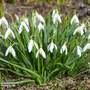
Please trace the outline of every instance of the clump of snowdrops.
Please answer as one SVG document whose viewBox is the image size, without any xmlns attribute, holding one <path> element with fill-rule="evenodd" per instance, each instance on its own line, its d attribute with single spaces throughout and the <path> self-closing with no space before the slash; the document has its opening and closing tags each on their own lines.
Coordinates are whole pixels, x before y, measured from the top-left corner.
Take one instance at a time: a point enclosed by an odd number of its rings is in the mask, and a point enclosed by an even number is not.
<svg viewBox="0 0 90 90">
<path fill-rule="evenodd" d="M 52 11 L 52 13 L 44 17 L 36 11 L 32 11 L 32 13 L 30 16 L 24 17 L 18 17 L 16 14 L 16 21 L 11 23 L 8 23 L 8 22 L 4 16 L 0 19 L 0 66 L 2 69 L 3 67 L 5 71 L 9 71 L 19 76 L 29 77 L 29 79 L 34 80 L 37 84 L 41 84 L 46 82 L 50 80 L 56 78 L 54 77 L 59 76 L 61 77 L 65 75 L 70 75 L 72 76 L 77 74 L 83 71 L 88 69 L 89 58 L 90 52 L 89 54 L 90 44 L 90 33 L 89 29 L 86 25 L 86 23 L 80 23 L 80 22 L 76 14 L 71 17 L 70 16 L 66 16 L 64 17 L 60 14 L 59 13 L 57 9 L 56 9 Z"/>
</svg>

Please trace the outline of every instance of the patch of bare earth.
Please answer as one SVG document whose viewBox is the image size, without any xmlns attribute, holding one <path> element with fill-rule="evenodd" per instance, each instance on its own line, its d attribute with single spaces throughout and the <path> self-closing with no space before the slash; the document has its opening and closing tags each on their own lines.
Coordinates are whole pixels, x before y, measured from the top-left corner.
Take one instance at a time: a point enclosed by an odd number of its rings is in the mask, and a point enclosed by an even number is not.
<svg viewBox="0 0 90 90">
<path fill-rule="evenodd" d="M 90 73 L 86 73 L 82 74 L 83 73 L 80 74 L 75 77 L 71 77 L 57 78 L 54 80 L 50 81 L 45 84 L 39 85 L 37 85 L 34 83 L 18 84 L 11 84 L 10 86 L 7 82 L 7 86 L 3 86 L 2 88 L 4 88 L 1 90 L 90 90 Z"/>
</svg>

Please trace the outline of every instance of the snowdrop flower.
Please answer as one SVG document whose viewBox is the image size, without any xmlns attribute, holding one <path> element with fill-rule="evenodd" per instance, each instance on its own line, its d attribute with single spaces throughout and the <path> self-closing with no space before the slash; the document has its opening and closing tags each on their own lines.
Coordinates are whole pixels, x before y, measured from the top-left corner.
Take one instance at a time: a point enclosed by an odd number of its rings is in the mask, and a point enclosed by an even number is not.
<svg viewBox="0 0 90 90">
<path fill-rule="evenodd" d="M 83 49 L 79 46 L 77 46 L 77 54 L 80 58 L 81 56 L 82 51 L 83 53 Z"/>
<path fill-rule="evenodd" d="M 50 51 L 52 54 L 55 47 L 56 51 L 57 49 L 56 43 L 55 45 L 53 42 L 53 40 L 48 46 L 47 48 L 49 52 Z"/>
<path fill-rule="evenodd" d="M 30 54 L 34 46 L 35 46 L 37 50 L 38 48 L 38 47 L 37 43 L 33 40 L 31 39 L 28 44 L 28 50 Z"/>
<path fill-rule="evenodd" d="M 66 41 L 61 48 L 60 51 L 61 54 L 65 52 L 65 55 L 67 55 L 67 50 Z"/>
<path fill-rule="evenodd" d="M 87 49 L 90 49 L 90 43 L 89 43 L 85 45 L 83 49 L 84 53 Z"/>
<path fill-rule="evenodd" d="M 29 22 L 28 18 L 24 18 L 24 21 L 29 28 Z"/>
<path fill-rule="evenodd" d="M 6 51 L 5 56 L 8 56 L 9 53 L 12 54 L 13 57 L 16 57 L 16 53 L 13 47 L 11 46 L 9 46 Z"/>
<path fill-rule="evenodd" d="M 33 16 L 33 24 L 35 28 L 44 26 L 45 25 L 45 21 L 43 17 L 39 14 L 37 13 L 39 12 L 35 12 Z"/>
<path fill-rule="evenodd" d="M 41 15 L 36 12 L 36 18 L 37 22 L 45 24 L 45 20 L 44 19 Z"/>
<path fill-rule="evenodd" d="M 25 28 L 27 32 L 29 32 L 29 28 L 27 24 L 23 21 L 22 21 L 19 27 L 19 33 L 20 35 L 23 29 L 23 26 Z"/>
<path fill-rule="evenodd" d="M 72 17 L 72 18 L 70 23 L 72 24 L 70 25 L 75 24 L 79 25 L 79 20 L 76 14 Z"/>
<path fill-rule="evenodd" d="M 88 36 L 88 40 L 90 40 L 90 33 Z"/>
<path fill-rule="evenodd" d="M 81 34 L 82 36 L 87 30 L 85 24 L 81 24 L 81 26 L 77 27 L 74 32 L 73 34 L 74 36 L 77 32 Z"/>
<path fill-rule="evenodd" d="M 88 65 L 90 69 L 90 62 L 88 62 Z"/>
<path fill-rule="evenodd" d="M 12 35 L 12 36 L 15 40 L 15 36 L 13 32 L 10 28 L 8 28 L 5 34 L 5 37 L 4 38 L 6 39 L 10 36 L 8 35 Z"/>
<path fill-rule="evenodd" d="M 39 23 L 38 28 L 39 31 L 44 30 L 44 25 L 41 23 Z"/>
<path fill-rule="evenodd" d="M 4 16 L 0 19 L 0 27 L 1 25 L 1 24 L 5 24 L 7 28 L 8 26 L 8 22 Z"/>
<path fill-rule="evenodd" d="M 52 18 L 53 24 L 57 24 L 56 25 L 59 23 L 57 22 L 62 23 L 62 21 L 57 9 L 55 10 L 53 10 L 52 14 Z"/>
<path fill-rule="evenodd" d="M 37 52 L 36 55 L 36 57 L 37 59 L 40 54 L 45 60 L 46 56 L 46 55 L 43 49 L 41 47 Z"/>
</svg>

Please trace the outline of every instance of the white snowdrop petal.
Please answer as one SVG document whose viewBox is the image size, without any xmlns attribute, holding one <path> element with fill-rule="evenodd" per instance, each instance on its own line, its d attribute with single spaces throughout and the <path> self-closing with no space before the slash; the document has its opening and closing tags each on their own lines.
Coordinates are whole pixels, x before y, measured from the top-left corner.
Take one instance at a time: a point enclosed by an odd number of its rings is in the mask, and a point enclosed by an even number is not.
<svg viewBox="0 0 90 90">
<path fill-rule="evenodd" d="M 90 33 L 88 36 L 88 40 L 90 40 Z"/>
<path fill-rule="evenodd" d="M 61 47 L 60 51 L 61 55 L 63 51 Z"/>
<path fill-rule="evenodd" d="M 57 22 L 62 23 L 61 17 L 60 16 L 58 12 L 58 10 L 53 10 L 52 14 L 52 18 L 53 24 L 57 24 L 59 23 Z"/>
<path fill-rule="evenodd" d="M 7 56 L 9 52 L 9 48 L 8 48 L 5 53 L 5 56 Z"/>
<path fill-rule="evenodd" d="M 29 28 L 26 24 L 25 22 L 21 22 L 20 26 L 19 27 L 19 34 L 21 34 L 23 27 L 24 27 L 27 32 L 29 32 Z"/>
<path fill-rule="evenodd" d="M 36 13 L 36 16 L 38 20 L 44 24 L 45 24 L 45 20 L 44 19 L 40 14 Z"/>
<path fill-rule="evenodd" d="M 50 43 L 47 47 L 47 50 L 50 51 Z"/>
<path fill-rule="evenodd" d="M 11 55 L 12 53 L 13 57 L 16 57 L 16 54 L 14 49 L 12 47 L 11 49 Z"/>
<path fill-rule="evenodd" d="M 77 54 L 80 58 L 81 56 L 82 51 L 83 52 L 82 48 L 79 46 L 77 46 Z"/>
<path fill-rule="evenodd" d="M 13 32 L 10 28 L 8 28 L 5 34 L 5 39 L 7 39 L 9 35 L 13 35 L 12 36 L 15 40 L 15 36 Z"/>
<path fill-rule="evenodd" d="M 80 33 L 82 36 L 86 31 L 87 33 L 87 30 L 85 26 L 85 24 L 81 24 L 81 26 L 77 27 L 74 32 L 73 35 L 77 34 L 75 33 Z"/>
<path fill-rule="evenodd" d="M 29 22 L 28 18 L 25 18 L 24 21 L 29 28 Z"/>
<path fill-rule="evenodd" d="M 38 47 L 37 43 L 33 40 L 31 39 L 28 44 L 28 49 L 29 53 L 30 53 L 35 45 L 36 49 L 38 49 Z"/>
<path fill-rule="evenodd" d="M 61 17 L 59 15 L 57 16 L 59 23 L 62 23 Z"/>
<path fill-rule="evenodd" d="M 53 53 L 54 45 L 52 41 L 50 44 L 50 52 Z"/>
<path fill-rule="evenodd" d="M 4 16 L 1 18 L 1 24 L 5 24 L 7 28 L 8 26 L 8 22 Z"/>
<path fill-rule="evenodd" d="M 46 55 L 43 49 L 41 48 L 37 51 L 36 56 L 37 59 L 39 55 L 40 54 L 45 60 L 46 56 Z"/>
<path fill-rule="evenodd" d="M 34 45 L 33 42 L 33 40 L 30 40 L 28 44 L 28 48 L 29 54 L 31 52 Z"/>
<path fill-rule="evenodd" d="M 22 23 L 19 27 L 19 34 L 21 34 L 22 30 L 22 26 L 23 28 Z"/>
<path fill-rule="evenodd" d="M 40 53 L 44 59 L 45 57 L 46 59 L 46 55 L 43 49 L 41 47 L 40 49 Z"/>
<path fill-rule="evenodd" d="M 27 32 L 29 32 L 29 28 L 23 21 L 23 24 L 22 24 L 25 28 Z"/>
<path fill-rule="evenodd" d="M 57 51 L 57 47 L 53 42 L 53 40 L 47 47 L 48 51 L 51 51 L 49 52 L 53 53 L 54 47 Z"/>
<path fill-rule="evenodd" d="M 68 51 L 67 53 L 67 48 L 66 43 L 64 43 L 60 50 L 60 52 L 61 54 L 65 52 L 65 55 L 67 55 Z"/>
<path fill-rule="evenodd" d="M 9 46 L 6 51 L 5 56 L 8 56 L 9 53 L 12 54 L 13 57 L 16 57 L 16 53 L 12 46 Z"/>
<path fill-rule="evenodd" d="M 39 23 L 38 27 L 39 31 L 44 30 L 44 25 L 41 23 Z"/>
<path fill-rule="evenodd" d="M 76 14 L 72 17 L 70 24 L 71 22 L 71 26 L 73 23 L 78 24 L 79 24 L 79 20 Z"/>
<path fill-rule="evenodd" d="M 85 45 L 83 49 L 84 53 L 87 49 L 90 49 L 90 43 L 89 43 Z"/>
</svg>

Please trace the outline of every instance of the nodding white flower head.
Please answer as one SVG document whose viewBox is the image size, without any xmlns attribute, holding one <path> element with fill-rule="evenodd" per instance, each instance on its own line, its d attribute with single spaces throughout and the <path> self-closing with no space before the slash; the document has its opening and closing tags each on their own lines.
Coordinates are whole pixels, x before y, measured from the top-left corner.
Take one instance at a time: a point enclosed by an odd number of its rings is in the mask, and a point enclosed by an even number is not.
<svg viewBox="0 0 90 90">
<path fill-rule="evenodd" d="M 90 62 L 88 62 L 89 68 L 90 66 Z"/>
<path fill-rule="evenodd" d="M 48 46 L 47 48 L 49 52 L 50 51 L 52 54 L 53 52 L 54 49 L 57 50 L 57 48 L 56 44 L 53 43 L 53 40 Z"/>
<path fill-rule="evenodd" d="M 13 47 L 11 46 L 9 46 L 6 51 L 5 56 L 8 56 L 9 52 L 13 57 L 16 57 L 16 53 Z"/>
<path fill-rule="evenodd" d="M 60 51 L 61 54 L 65 52 L 65 55 L 67 55 L 67 50 L 66 41 L 61 48 Z"/>
<path fill-rule="evenodd" d="M 27 24 L 23 21 L 22 21 L 19 27 L 19 34 L 21 34 L 24 26 L 24 28 L 25 28 L 27 32 L 29 32 L 29 28 Z"/>
<path fill-rule="evenodd" d="M 60 23 L 62 23 L 62 22 L 61 18 L 57 9 L 53 10 L 52 14 L 52 18 L 53 24 L 56 24 L 57 26 L 58 22 Z"/>
<path fill-rule="evenodd" d="M 83 49 L 79 46 L 77 46 L 77 54 L 80 58 L 81 56 L 82 51 L 83 53 Z"/>
<path fill-rule="evenodd" d="M 1 24 L 5 24 L 7 28 L 8 26 L 8 22 L 4 16 L 0 19 L 0 27 L 1 25 Z"/>
<path fill-rule="evenodd" d="M 85 24 L 81 24 L 81 26 L 77 27 L 74 32 L 73 34 L 74 36 L 77 32 L 81 34 L 82 36 L 87 30 Z"/>
<path fill-rule="evenodd" d="M 38 28 L 39 31 L 44 30 L 44 25 L 41 23 L 39 23 Z"/>
<path fill-rule="evenodd" d="M 10 28 L 8 28 L 5 34 L 5 37 L 4 38 L 6 39 L 10 36 L 8 35 L 12 35 L 12 36 L 15 40 L 15 36 L 13 32 Z"/>
<path fill-rule="evenodd" d="M 35 41 L 31 39 L 28 44 L 28 50 L 30 54 L 34 46 L 37 48 L 35 49 L 38 49 L 38 45 Z"/>
<path fill-rule="evenodd" d="M 34 12 L 33 19 L 32 17 L 33 21 L 32 19 L 34 27 L 36 28 L 40 26 L 41 28 L 41 23 L 44 27 L 45 25 L 45 21 L 43 17 L 37 12 Z"/>
<path fill-rule="evenodd" d="M 89 49 L 90 49 L 90 43 L 89 43 L 85 45 L 83 49 L 84 52 Z"/>
<path fill-rule="evenodd" d="M 90 33 L 88 36 L 88 40 L 90 40 Z"/>
<path fill-rule="evenodd" d="M 24 21 L 29 28 L 29 22 L 28 18 L 24 18 Z"/>
<path fill-rule="evenodd" d="M 80 25 L 78 24 L 80 23 L 78 18 L 76 14 L 72 17 L 70 24 L 71 22 L 71 25 L 74 24 Z"/>
<path fill-rule="evenodd" d="M 40 23 L 46 24 L 45 23 L 45 21 L 43 17 L 37 12 L 36 13 L 36 20 Z"/>
<path fill-rule="evenodd" d="M 36 54 L 36 58 L 40 57 L 38 56 L 41 55 L 45 60 L 46 56 L 46 55 L 43 49 L 41 48 L 39 49 L 38 50 Z"/>
</svg>

